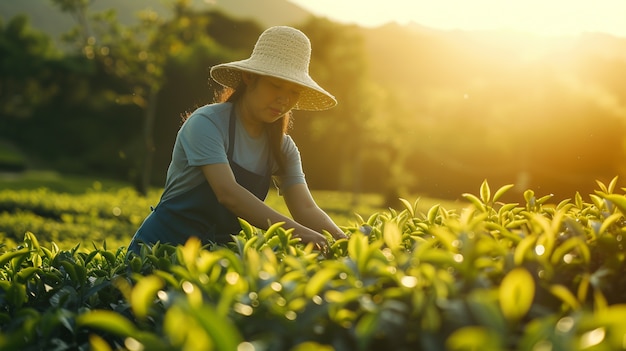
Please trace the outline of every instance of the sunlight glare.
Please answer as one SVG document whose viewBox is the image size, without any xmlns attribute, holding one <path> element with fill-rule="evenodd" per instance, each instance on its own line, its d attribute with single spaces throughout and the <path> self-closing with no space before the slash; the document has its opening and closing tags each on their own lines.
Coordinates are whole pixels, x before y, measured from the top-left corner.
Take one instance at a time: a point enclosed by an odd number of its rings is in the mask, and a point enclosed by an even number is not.
<svg viewBox="0 0 626 351">
<path fill-rule="evenodd" d="M 420 0 L 398 0 L 376 1 L 346 0 L 339 1 L 331 0 L 289 0 L 318 16 L 322 16 L 339 22 L 354 23 L 368 27 L 379 26 L 389 22 L 396 22 L 400 24 L 414 23 L 442 30 L 503 30 L 527 32 L 544 35 L 576 35 L 582 32 L 603 32 L 626 37 L 626 22 L 622 19 L 626 10 L 626 1 L 614 0 L 600 0 L 596 1 L 574 0 L 570 1 L 562 0 L 547 1 L 541 0 L 507 0 L 473 0 L 469 1 L 453 0 L 430 1 Z"/>
</svg>

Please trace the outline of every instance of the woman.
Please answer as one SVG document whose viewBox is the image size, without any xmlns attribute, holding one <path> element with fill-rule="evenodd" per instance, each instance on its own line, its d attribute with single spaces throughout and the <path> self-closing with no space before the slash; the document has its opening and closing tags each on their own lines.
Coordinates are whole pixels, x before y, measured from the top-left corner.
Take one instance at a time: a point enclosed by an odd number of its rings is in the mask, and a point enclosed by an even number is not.
<svg viewBox="0 0 626 351">
<path fill-rule="evenodd" d="M 309 39 L 299 30 L 285 26 L 271 27 L 262 33 L 249 59 L 213 66 L 210 72 L 211 78 L 232 92 L 227 101 L 204 106 L 193 112 L 178 131 L 163 193 L 159 203 L 145 220 L 132 239 L 128 251 L 139 252 L 139 243 L 152 244 L 158 242 L 183 245 L 191 236 L 199 237 L 204 243 L 226 243 L 241 230 L 237 217 L 243 218 L 255 227 L 266 229 L 273 223 L 284 222 L 284 228 L 294 228 L 294 236 L 323 250 L 328 244 L 321 231 L 327 231 L 336 239 L 345 238 L 345 234 L 315 203 L 306 184 L 297 147 L 286 132 L 292 109 L 309 110 L 324 110 L 335 106 L 337 102 L 333 96 L 318 85 L 308 74 L 311 48 Z M 287 217 L 268 207 L 264 202 L 272 179 L 279 189 L 293 218 Z"/>
</svg>

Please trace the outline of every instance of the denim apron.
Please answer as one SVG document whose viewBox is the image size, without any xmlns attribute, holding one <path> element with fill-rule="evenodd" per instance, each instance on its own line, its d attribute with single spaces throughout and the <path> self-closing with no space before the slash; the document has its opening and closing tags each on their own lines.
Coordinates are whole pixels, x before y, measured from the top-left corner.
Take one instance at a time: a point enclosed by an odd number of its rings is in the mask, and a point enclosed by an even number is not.
<svg viewBox="0 0 626 351">
<path fill-rule="evenodd" d="M 196 187 L 182 194 L 159 203 L 144 221 L 135 234 L 129 246 L 129 251 L 139 253 L 139 242 L 151 245 L 158 241 L 174 245 L 184 244 L 191 237 L 199 237 L 204 244 L 213 243 L 223 244 L 232 241 L 231 235 L 236 234 L 241 230 L 237 217 L 218 202 L 215 194 L 206 180 Z M 238 184 L 244 187 L 262 201 L 266 198 L 270 186 L 271 176 L 270 157 L 268 157 L 268 165 L 266 174 L 260 175 L 245 169 L 234 162 L 233 158 L 236 122 L 235 109 L 232 108 L 229 119 L 229 143 L 227 151 L 227 159 Z"/>
</svg>

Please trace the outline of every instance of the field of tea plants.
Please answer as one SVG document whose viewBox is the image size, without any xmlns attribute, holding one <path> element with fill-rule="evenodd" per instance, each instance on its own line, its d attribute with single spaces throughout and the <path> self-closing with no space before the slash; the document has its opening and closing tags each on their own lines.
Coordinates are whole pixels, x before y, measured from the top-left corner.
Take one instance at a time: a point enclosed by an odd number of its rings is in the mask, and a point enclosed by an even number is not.
<svg viewBox="0 0 626 351">
<path fill-rule="evenodd" d="M 202 247 L 194 239 L 181 246 L 158 245 L 142 248 L 140 255 L 128 256 L 123 245 L 110 244 L 107 223 L 82 217 L 83 208 L 91 208 L 94 218 L 104 217 L 98 203 L 91 203 L 87 195 L 82 201 L 61 201 L 43 205 L 36 211 L 49 212 L 69 223 L 80 223 L 72 240 L 82 241 L 85 236 L 103 239 L 92 244 L 61 248 L 53 241 L 40 240 L 39 230 L 54 233 L 44 226 L 36 227 L 27 216 L 1 228 L 2 233 L 22 223 L 22 227 L 13 233 L 15 243 L 0 248 L 0 350 L 289 350 L 297 351 L 320 350 L 521 350 L 525 351 L 626 350 L 626 286 L 624 237 L 625 231 L 626 197 L 614 178 L 608 185 L 597 181 L 598 191 L 554 203 L 551 196 L 524 191 L 524 203 L 504 203 L 499 200 L 513 185 L 492 189 L 485 180 L 474 193 L 462 194 L 469 205 L 454 210 L 437 203 L 424 208 L 418 201 L 402 201 L 403 208 L 382 210 L 354 219 L 345 229 L 350 238 L 332 242 L 331 250 L 325 255 L 297 242 L 279 223 L 263 232 L 241 220 L 242 230 L 229 247 Z M 131 194 L 121 193 L 116 198 L 127 197 L 133 206 L 150 206 Z M 104 210 L 112 217 L 125 216 L 128 203 L 120 203 L 118 211 Z M 140 219 L 130 216 L 125 219 L 131 232 Z M 47 197 L 43 189 L 38 199 Z"/>
</svg>

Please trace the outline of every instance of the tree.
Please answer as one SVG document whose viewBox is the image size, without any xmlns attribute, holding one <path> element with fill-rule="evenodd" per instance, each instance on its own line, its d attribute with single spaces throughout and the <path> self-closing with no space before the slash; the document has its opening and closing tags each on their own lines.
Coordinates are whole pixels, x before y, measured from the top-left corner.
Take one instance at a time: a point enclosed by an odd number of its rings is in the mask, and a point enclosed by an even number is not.
<svg viewBox="0 0 626 351">
<path fill-rule="evenodd" d="M 5 25 L 0 20 L 0 115 L 4 118 L 25 118 L 30 116 L 36 107 L 49 100 L 56 92 L 54 81 L 50 79 L 50 67 L 56 64 L 61 55 L 54 47 L 51 40 L 43 33 L 33 30 L 27 17 L 20 15 L 13 18 Z"/>
<path fill-rule="evenodd" d="M 120 79 L 126 86 L 119 91 L 114 91 L 111 97 L 116 103 L 137 105 L 143 112 L 143 151 L 139 161 L 141 171 L 135 183 L 137 189 L 141 194 L 146 194 L 151 183 L 151 175 L 153 167 L 153 155 L 155 151 L 154 132 L 158 94 L 165 82 L 164 73 L 164 66 L 169 57 L 176 54 L 181 50 L 180 39 L 175 32 L 181 28 L 190 6 L 189 0 L 176 0 L 174 4 L 175 20 L 167 24 L 155 11 L 145 10 L 138 15 L 138 24 L 126 26 L 120 23 L 113 9 L 92 15 L 88 15 L 88 7 L 94 1 L 82 0 L 53 0 L 62 11 L 70 12 L 77 21 L 78 27 L 66 37 L 72 41 L 78 43 L 83 53 L 88 59 L 98 61 L 107 73 Z"/>
<path fill-rule="evenodd" d="M 326 173 L 331 169 L 338 170 L 334 175 L 338 182 L 329 186 L 353 192 L 353 205 L 358 201 L 358 194 L 363 191 L 360 178 L 368 171 L 363 169 L 368 150 L 368 123 L 378 102 L 375 94 L 371 94 L 373 87 L 369 78 L 369 69 L 364 54 L 363 39 L 357 27 L 337 24 L 325 19 L 313 19 L 300 28 L 309 36 L 312 43 L 311 74 L 318 82 L 336 97 L 339 103 L 335 108 L 322 112 L 315 112 L 318 117 L 310 120 L 298 120 L 296 125 L 307 124 L 304 128 L 297 130 L 306 130 L 308 140 L 303 142 L 313 144 L 317 155 L 321 155 L 320 150 L 325 150 L 324 154 L 335 156 L 334 162 L 329 163 L 327 155 L 324 160 L 312 160 L 312 163 L 319 162 L 316 172 Z M 318 178 L 330 178 L 322 176 Z"/>
</svg>

